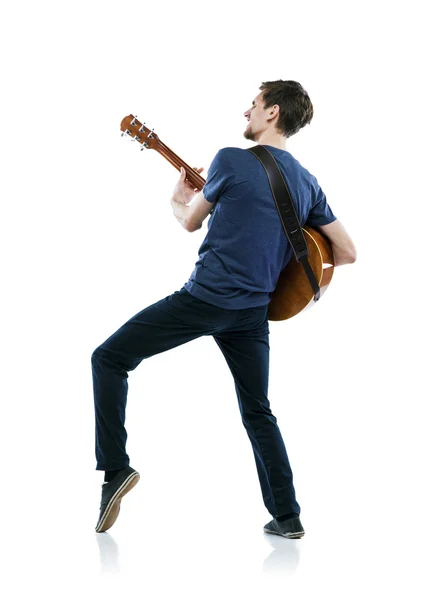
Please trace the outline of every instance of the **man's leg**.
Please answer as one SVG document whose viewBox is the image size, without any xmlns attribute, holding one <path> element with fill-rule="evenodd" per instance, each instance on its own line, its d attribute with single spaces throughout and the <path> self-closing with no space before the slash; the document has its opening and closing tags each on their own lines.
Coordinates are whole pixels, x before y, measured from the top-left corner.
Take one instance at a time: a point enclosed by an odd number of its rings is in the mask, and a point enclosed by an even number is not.
<svg viewBox="0 0 448 600">
<path fill-rule="evenodd" d="M 129 465 L 129 457 L 125 449 L 127 437 L 125 426 L 125 415 L 128 387 L 128 372 L 134 370 L 144 359 L 183 344 L 199 337 L 219 330 L 218 323 L 223 319 L 223 309 L 199 302 L 185 290 L 181 289 L 139 312 L 122 326 L 93 352 L 91 360 L 92 368 L 95 414 L 95 448 L 97 464 L 96 470 L 113 471 L 122 469 Z"/>
<path fill-rule="evenodd" d="M 300 507 L 296 500 L 292 473 L 284 442 L 276 418 L 271 412 L 268 397 L 269 363 L 269 331 L 267 317 L 267 306 L 247 310 L 248 317 L 240 319 L 240 327 L 219 332 L 213 336 L 223 354 L 233 376 L 242 420 L 252 445 L 264 503 L 268 511 L 274 518 L 292 513 L 300 514 Z"/>
</svg>

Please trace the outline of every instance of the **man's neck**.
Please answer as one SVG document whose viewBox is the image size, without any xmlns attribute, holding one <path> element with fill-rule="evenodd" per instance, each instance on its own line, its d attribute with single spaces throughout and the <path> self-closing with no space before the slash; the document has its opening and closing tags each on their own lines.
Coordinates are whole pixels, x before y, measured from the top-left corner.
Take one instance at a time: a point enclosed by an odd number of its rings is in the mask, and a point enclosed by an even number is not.
<svg viewBox="0 0 448 600">
<path fill-rule="evenodd" d="M 259 138 L 256 143 L 260 145 L 267 145 L 275 147 L 283 150 L 287 150 L 286 145 L 286 139 L 284 136 L 272 135 L 266 134 L 268 135 L 261 134 Z"/>
</svg>

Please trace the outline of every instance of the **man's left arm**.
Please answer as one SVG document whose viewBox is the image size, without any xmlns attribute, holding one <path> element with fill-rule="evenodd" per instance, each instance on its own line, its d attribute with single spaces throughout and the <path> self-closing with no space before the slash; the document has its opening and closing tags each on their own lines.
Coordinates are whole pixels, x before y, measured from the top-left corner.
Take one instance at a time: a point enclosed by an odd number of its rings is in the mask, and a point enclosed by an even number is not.
<svg viewBox="0 0 448 600">
<path fill-rule="evenodd" d="M 175 216 L 187 231 L 192 232 L 202 227 L 202 223 L 212 210 L 221 195 L 234 183 L 233 170 L 229 155 L 233 151 L 226 148 L 221 148 L 217 153 L 211 163 L 203 189 L 192 198 L 191 193 L 195 191 L 189 183 L 185 183 L 185 170 L 181 166 L 181 176 L 173 192 L 171 202 Z M 204 169 L 201 168 L 197 170 L 199 174 Z M 207 200 L 203 195 L 204 190 L 206 194 Z"/>
<path fill-rule="evenodd" d="M 185 204 L 177 200 L 174 195 L 171 199 L 171 203 L 175 217 L 188 232 L 193 232 L 201 228 L 204 220 L 210 213 L 215 204 L 207 201 L 201 191 L 195 196 L 190 205 Z"/>
</svg>

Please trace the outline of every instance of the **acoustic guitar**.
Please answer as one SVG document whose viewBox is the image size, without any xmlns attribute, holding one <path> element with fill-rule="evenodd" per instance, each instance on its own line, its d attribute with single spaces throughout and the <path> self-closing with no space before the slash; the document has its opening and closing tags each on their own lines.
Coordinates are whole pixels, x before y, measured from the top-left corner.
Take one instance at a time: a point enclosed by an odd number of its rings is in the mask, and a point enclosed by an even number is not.
<svg viewBox="0 0 448 600">
<path fill-rule="evenodd" d="M 275 289 L 272 293 L 268 308 L 268 320 L 273 321 L 281 321 L 292 317 L 315 304 L 313 290 L 303 267 L 294 256 L 280 274 Z M 129 136 L 141 145 L 141 150 L 148 149 L 153 149 L 158 152 L 179 171 L 181 166 L 185 169 L 187 179 L 195 189 L 202 190 L 205 184 L 206 180 L 178 156 L 159 139 L 158 135 L 136 119 L 133 115 L 129 115 L 121 121 L 122 136 Z M 309 254 L 308 260 L 320 287 L 322 297 L 331 282 L 334 270 L 334 259 L 330 240 L 323 233 L 312 227 L 305 224 L 302 228 L 308 248 Z"/>
</svg>

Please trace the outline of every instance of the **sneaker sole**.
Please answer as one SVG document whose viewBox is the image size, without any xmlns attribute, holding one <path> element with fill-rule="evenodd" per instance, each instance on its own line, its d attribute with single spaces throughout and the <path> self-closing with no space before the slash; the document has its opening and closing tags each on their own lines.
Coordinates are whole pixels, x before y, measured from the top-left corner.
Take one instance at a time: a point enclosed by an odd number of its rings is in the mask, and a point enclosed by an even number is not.
<svg viewBox="0 0 448 600">
<path fill-rule="evenodd" d="M 116 491 L 109 502 L 100 521 L 95 529 L 96 532 L 103 532 L 109 529 L 115 522 L 119 514 L 120 510 L 121 499 L 137 484 L 140 478 L 140 474 L 136 472 L 130 475 Z"/>
<path fill-rule="evenodd" d="M 285 537 L 289 539 L 299 539 L 303 537 L 305 533 L 305 532 L 294 533 L 290 533 L 282 534 L 275 531 L 270 530 L 266 528 L 262 528 L 264 532 Z"/>
</svg>

